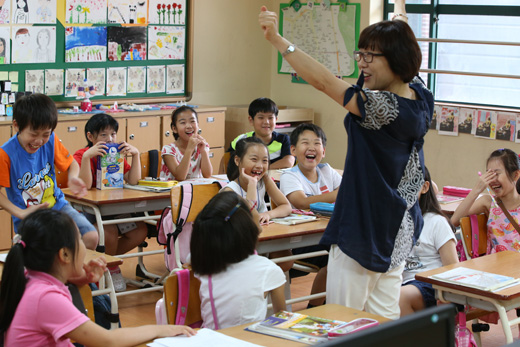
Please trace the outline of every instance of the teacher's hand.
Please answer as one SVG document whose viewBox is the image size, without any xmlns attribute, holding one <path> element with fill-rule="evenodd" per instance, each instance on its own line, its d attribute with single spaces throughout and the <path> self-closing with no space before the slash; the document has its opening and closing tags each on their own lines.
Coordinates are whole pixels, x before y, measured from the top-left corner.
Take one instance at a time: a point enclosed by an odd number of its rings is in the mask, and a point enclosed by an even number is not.
<svg viewBox="0 0 520 347">
<path fill-rule="evenodd" d="M 279 35 L 278 30 L 278 17 L 276 13 L 267 10 L 266 6 L 262 6 L 261 11 L 259 15 L 259 23 L 264 33 L 264 37 L 269 41 L 270 41 Z"/>
</svg>

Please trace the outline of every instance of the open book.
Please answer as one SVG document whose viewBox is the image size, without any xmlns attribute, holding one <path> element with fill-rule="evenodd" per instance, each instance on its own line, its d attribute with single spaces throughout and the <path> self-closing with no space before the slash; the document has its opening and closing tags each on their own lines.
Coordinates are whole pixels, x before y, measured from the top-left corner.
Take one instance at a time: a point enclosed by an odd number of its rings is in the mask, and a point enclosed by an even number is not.
<svg viewBox="0 0 520 347">
<path fill-rule="evenodd" d="M 310 316 L 304 314 L 281 311 L 260 322 L 256 323 L 246 328 L 246 330 L 309 344 L 317 344 L 326 341 L 333 336 L 343 335 L 379 324 L 376 320 L 363 318 L 364 319 L 357 319 L 351 322 L 346 322 Z"/>
<path fill-rule="evenodd" d="M 512 277 L 492 273 L 461 267 L 457 267 L 457 268 L 431 276 L 431 278 L 437 279 L 442 281 L 487 291 L 494 291 L 520 281 L 520 280 Z"/>
<path fill-rule="evenodd" d="M 272 221 L 279 224 L 288 225 L 292 225 L 304 223 L 309 222 L 316 220 L 316 216 L 299 214 L 294 214 L 294 213 L 286 217 L 278 218 L 274 218 L 270 220 Z"/>
</svg>

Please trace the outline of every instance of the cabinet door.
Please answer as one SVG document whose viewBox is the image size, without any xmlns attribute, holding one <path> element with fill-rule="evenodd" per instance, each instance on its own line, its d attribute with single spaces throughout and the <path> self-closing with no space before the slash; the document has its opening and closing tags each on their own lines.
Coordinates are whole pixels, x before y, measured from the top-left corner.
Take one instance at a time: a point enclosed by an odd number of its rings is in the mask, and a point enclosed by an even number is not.
<svg viewBox="0 0 520 347">
<path fill-rule="evenodd" d="M 69 153 L 74 154 L 77 150 L 82 148 L 87 145 L 87 141 L 84 134 L 85 125 L 88 120 L 75 120 L 73 121 L 59 121 L 56 127 L 55 132 L 58 136 L 60 140 L 65 147 L 69 152 Z"/>
<path fill-rule="evenodd" d="M 4 210 L 0 210 L 0 224 L 4 226 L 1 230 L 0 235 L 0 250 L 5 250 L 10 249 L 12 242 L 12 219 L 10 214 Z"/>
<path fill-rule="evenodd" d="M 162 147 L 175 141 L 171 128 L 171 116 L 167 115 L 169 116 L 162 116 L 161 119 L 162 119 L 161 126 L 161 142 L 160 146 L 159 151 L 162 150 Z"/>
<path fill-rule="evenodd" d="M 153 116 L 151 117 L 143 117 L 127 118 L 127 142 L 137 148 L 140 153 L 154 149 L 160 150 L 160 126 L 161 121 L 160 117 Z"/>
<path fill-rule="evenodd" d="M 223 147 L 218 147 L 220 148 L 210 148 L 209 153 L 210 161 L 212 165 L 212 173 L 215 174 L 219 174 L 220 165 L 225 151 Z"/>
<path fill-rule="evenodd" d="M 7 124 L 5 125 L 1 125 L 0 128 L 0 143 L 2 144 L 9 140 L 12 135 L 11 134 L 11 124 Z"/>
<path fill-rule="evenodd" d="M 222 110 L 222 112 L 202 112 L 198 114 L 199 126 L 202 131 L 201 135 L 202 135 L 209 145 L 211 147 L 225 147 L 225 114 Z"/>
</svg>

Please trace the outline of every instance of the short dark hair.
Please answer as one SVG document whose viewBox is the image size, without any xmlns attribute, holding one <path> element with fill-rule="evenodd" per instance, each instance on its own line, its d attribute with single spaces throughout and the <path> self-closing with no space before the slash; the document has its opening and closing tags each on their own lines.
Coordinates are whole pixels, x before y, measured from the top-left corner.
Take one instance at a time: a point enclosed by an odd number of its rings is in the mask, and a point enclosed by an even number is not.
<svg viewBox="0 0 520 347">
<path fill-rule="evenodd" d="M 25 291 L 26 279 L 24 272 L 24 268 L 31 270 L 49 273 L 54 265 L 56 256 L 62 248 L 69 249 L 73 260 L 75 261 L 80 238 L 76 225 L 70 216 L 58 210 L 48 209 L 39 209 L 26 217 L 21 221 L 18 231 L 22 241 L 13 245 L 7 256 L 2 276 L 2 285 L 0 289 L 0 334 L 1 337 L 10 326 L 17 307 Z"/>
<path fill-rule="evenodd" d="M 99 113 L 92 116 L 87 122 L 85 126 L 85 137 L 87 141 L 89 147 L 93 146 L 93 144 L 88 138 L 87 134 L 90 133 L 95 136 L 100 132 L 104 130 L 109 128 L 113 129 L 117 134 L 119 125 L 117 120 L 113 117 L 107 114 L 103 113 Z"/>
<path fill-rule="evenodd" d="M 362 32 L 359 39 L 358 46 L 361 49 L 379 50 L 385 57 L 389 64 L 390 69 L 400 77 L 405 83 L 409 83 L 418 74 L 422 60 L 422 53 L 415 36 L 411 28 L 405 21 L 398 20 L 392 21 L 384 21 L 373 24 L 365 28 Z"/>
<path fill-rule="evenodd" d="M 235 149 L 231 154 L 228 163 L 226 172 L 228 177 L 229 181 L 232 181 L 239 177 L 239 171 L 238 167 L 235 162 L 234 158 L 237 157 L 242 160 L 250 147 L 259 145 L 265 147 L 268 154 L 269 154 L 269 150 L 263 141 L 255 136 L 250 136 L 252 137 L 247 137 L 239 140 L 236 144 Z"/>
<path fill-rule="evenodd" d="M 314 124 L 310 123 L 303 123 L 299 125 L 298 125 L 292 132 L 290 136 L 290 141 L 292 146 L 296 146 L 300 136 L 303 132 L 308 130 L 314 132 L 318 138 L 320 138 L 324 147 L 326 146 L 327 139 L 325 134 L 322 128 Z"/>
<path fill-rule="evenodd" d="M 190 245 L 191 263 L 194 272 L 201 275 L 210 275 L 219 273 L 225 270 L 229 265 L 238 263 L 247 258 L 255 252 L 260 229 L 253 219 L 250 210 L 246 201 L 233 191 L 222 191 L 212 198 L 199 214 L 194 222 Z"/>
<path fill-rule="evenodd" d="M 175 125 L 177 121 L 178 116 L 185 111 L 189 111 L 196 115 L 195 116 L 198 123 L 198 115 L 197 113 L 192 107 L 188 106 L 181 106 L 173 111 L 171 117 L 171 122 L 170 127 L 172 130 Z M 173 132 L 174 139 L 177 140 L 179 137 L 178 133 Z"/>
<path fill-rule="evenodd" d="M 268 113 L 273 113 L 277 118 L 278 114 L 278 108 L 275 102 L 268 98 L 262 97 L 263 98 L 258 98 L 252 101 L 249 106 L 248 111 L 249 116 L 254 119 L 257 113 L 261 112 Z"/>
<path fill-rule="evenodd" d="M 13 120 L 17 123 L 19 131 L 21 131 L 28 127 L 32 128 L 34 130 L 48 129 L 49 127 L 53 132 L 56 127 L 58 119 L 58 113 L 54 101 L 44 94 L 36 93 L 34 94 L 26 95 L 16 100 L 13 109 Z"/>
</svg>

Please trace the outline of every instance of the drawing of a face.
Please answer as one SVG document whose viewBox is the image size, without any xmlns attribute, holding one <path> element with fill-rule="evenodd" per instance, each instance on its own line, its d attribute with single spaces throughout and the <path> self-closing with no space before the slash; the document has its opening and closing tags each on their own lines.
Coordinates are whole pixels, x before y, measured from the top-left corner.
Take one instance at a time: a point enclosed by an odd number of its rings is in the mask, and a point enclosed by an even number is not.
<svg viewBox="0 0 520 347">
<path fill-rule="evenodd" d="M 16 41 L 19 46 L 24 47 L 28 45 L 30 41 L 30 35 L 28 29 L 24 28 L 18 30 L 15 36 L 15 39 Z"/>
<path fill-rule="evenodd" d="M 48 29 L 44 29 L 40 31 L 37 36 L 37 43 L 39 47 L 46 47 L 49 45 L 50 39 L 50 34 Z"/>
<path fill-rule="evenodd" d="M 0 38 L 0 56 L 5 56 L 5 42 L 3 38 Z"/>
<path fill-rule="evenodd" d="M 25 5 L 26 7 L 26 2 L 23 0 L 18 0 L 17 3 L 17 7 L 20 9 L 24 9 Z"/>
</svg>

